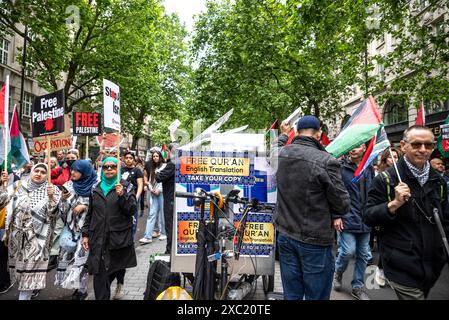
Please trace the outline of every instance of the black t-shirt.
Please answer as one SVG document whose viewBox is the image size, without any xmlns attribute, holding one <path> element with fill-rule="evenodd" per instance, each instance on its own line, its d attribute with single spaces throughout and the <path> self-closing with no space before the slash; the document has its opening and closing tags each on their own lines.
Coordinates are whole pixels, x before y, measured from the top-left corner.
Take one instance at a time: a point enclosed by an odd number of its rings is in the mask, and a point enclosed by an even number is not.
<svg viewBox="0 0 449 320">
<path fill-rule="evenodd" d="M 126 181 L 131 183 L 134 187 L 136 192 L 138 187 L 137 180 L 139 178 L 143 178 L 143 174 L 141 170 L 140 169 L 135 167 L 133 168 L 129 168 L 125 166 L 123 167 L 122 168 L 122 179 L 124 179 Z"/>
</svg>

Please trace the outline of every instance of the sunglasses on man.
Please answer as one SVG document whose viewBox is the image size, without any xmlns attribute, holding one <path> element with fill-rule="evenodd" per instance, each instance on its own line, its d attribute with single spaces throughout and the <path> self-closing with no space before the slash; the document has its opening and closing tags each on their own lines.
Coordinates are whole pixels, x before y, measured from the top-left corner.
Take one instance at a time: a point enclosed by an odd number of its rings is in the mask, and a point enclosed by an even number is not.
<svg viewBox="0 0 449 320">
<path fill-rule="evenodd" d="M 433 142 L 422 142 L 424 143 L 418 142 L 410 142 L 406 140 L 403 140 L 408 143 L 412 146 L 413 149 L 420 149 L 424 144 L 425 149 L 429 150 L 433 150 L 435 146 L 435 143 Z"/>
</svg>

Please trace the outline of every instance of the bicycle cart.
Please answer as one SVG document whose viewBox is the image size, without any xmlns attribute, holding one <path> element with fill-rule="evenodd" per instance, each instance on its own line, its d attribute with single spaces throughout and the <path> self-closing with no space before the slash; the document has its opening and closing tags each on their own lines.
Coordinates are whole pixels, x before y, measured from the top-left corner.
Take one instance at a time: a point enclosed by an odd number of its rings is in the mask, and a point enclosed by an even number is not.
<svg viewBox="0 0 449 320">
<path fill-rule="evenodd" d="M 176 197 L 191 199 L 200 212 L 200 216 L 197 234 L 197 252 L 195 256 L 190 258 L 172 256 L 172 271 L 179 272 L 190 272 L 194 266 L 193 299 L 234 299 L 239 300 L 255 291 L 258 277 L 262 277 L 265 294 L 273 290 L 274 284 L 274 251 L 272 250 L 266 255 L 251 255 L 252 246 L 244 243 L 251 243 L 253 237 L 259 236 L 264 233 L 262 225 L 267 223 L 271 224 L 270 232 L 274 235 L 274 230 L 272 223 L 272 217 L 274 210 L 274 205 L 260 202 L 256 199 L 251 200 L 238 196 L 239 190 L 231 190 L 225 197 L 217 192 L 211 193 L 197 187 L 193 193 L 176 192 Z M 209 200 L 209 216 L 205 215 L 206 200 Z M 238 212 L 232 208 L 238 205 Z M 249 222 L 250 219 L 257 222 Z"/>
</svg>

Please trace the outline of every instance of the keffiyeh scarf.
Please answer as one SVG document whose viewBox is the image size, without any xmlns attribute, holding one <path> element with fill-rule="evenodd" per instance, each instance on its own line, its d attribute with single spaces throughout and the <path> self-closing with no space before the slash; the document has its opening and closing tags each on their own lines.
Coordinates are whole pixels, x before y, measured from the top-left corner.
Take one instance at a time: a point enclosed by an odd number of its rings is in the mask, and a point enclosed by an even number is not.
<svg viewBox="0 0 449 320">
<path fill-rule="evenodd" d="M 429 177 L 430 165 L 428 161 L 427 161 L 424 166 L 422 170 L 417 168 L 407 160 L 406 156 L 404 156 L 404 159 L 407 166 L 413 175 L 418 181 L 421 186 L 422 187 L 427 181 Z"/>
</svg>

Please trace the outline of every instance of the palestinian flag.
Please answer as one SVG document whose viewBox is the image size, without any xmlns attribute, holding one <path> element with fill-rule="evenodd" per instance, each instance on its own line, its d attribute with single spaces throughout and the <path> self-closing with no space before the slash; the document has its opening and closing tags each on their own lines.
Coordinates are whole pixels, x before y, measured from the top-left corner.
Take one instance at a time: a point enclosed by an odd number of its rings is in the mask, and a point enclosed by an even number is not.
<svg viewBox="0 0 449 320">
<path fill-rule="evenodd" d="M 320 141 L 323 146 L 328 146 L 330 143 L 329 139 L 325 131 L 322 132 L 321 140 L 322 141 Z"/>
<path fill-rule="evenodd" d="M 354 112 L 336 139 L 326 147 L 327 151 L 337 158 L 345 154 L 354 148 L 371 139 L 383 125 L 382 119 L 377 105 L 373 97 L 369 95 L 369 98 L 362 102 Z"/>
<path fill-rule="evenodd" d="M 10 147 L 10 139 L 7 139 L 8 134 L 8 125 L 9 121 L 8 116 L 9 116 L 8 112 L 9 98 L 8 100 L 9 94 L 9 75 L 7 78 L 1 89 L 0 94 L 0 166 L 4 169 L 4 161 L 9 153 Z M 8 140 L 8 146 L 5 155 L 5 144 Z M 10 165 L 10 161 L 8 161 L 8 169 Z"/>
<path fill-rule="evenodd" d="M 422 100 L 421 102 L 420 100 L 419 110 L 418 108 L 417 118 L 416 116 L 415 120 L 415 124 L 418 125 L 425 126 L 425 111 Z"/>
<path fill-rule="evenodd" d="M 167 149 L 165 144 L 163 144 L 161 151 L 161 153 L 164 159 L 166 159 L 167 153 Z"/>
<path fill-rule="evenodd" d="M 368 167 L 372 164 L 374 160 L 378 158 L 379 154 L 383 152 L 386 148 L 390 147 L 390 143 L 388 139 L 384 128 L 382 127 L 379 131 L 376 136 L 373 136 L 361 162 L 356 171 L 352 180 L 352 182 L 357 182 L 364 174 Z"/>
<path fill-rule="evenodd" d="M 22 134 L 19 130 L 19 125 L 17 111 L 16 107 L 14 107 L 11 124 L 10 128 L 10 132 L 11 146 L 10 155 L 11 159 L 19 170 L 21 168 L 30 161 L 29 155 L 25 140 Z"/>
</svg>

